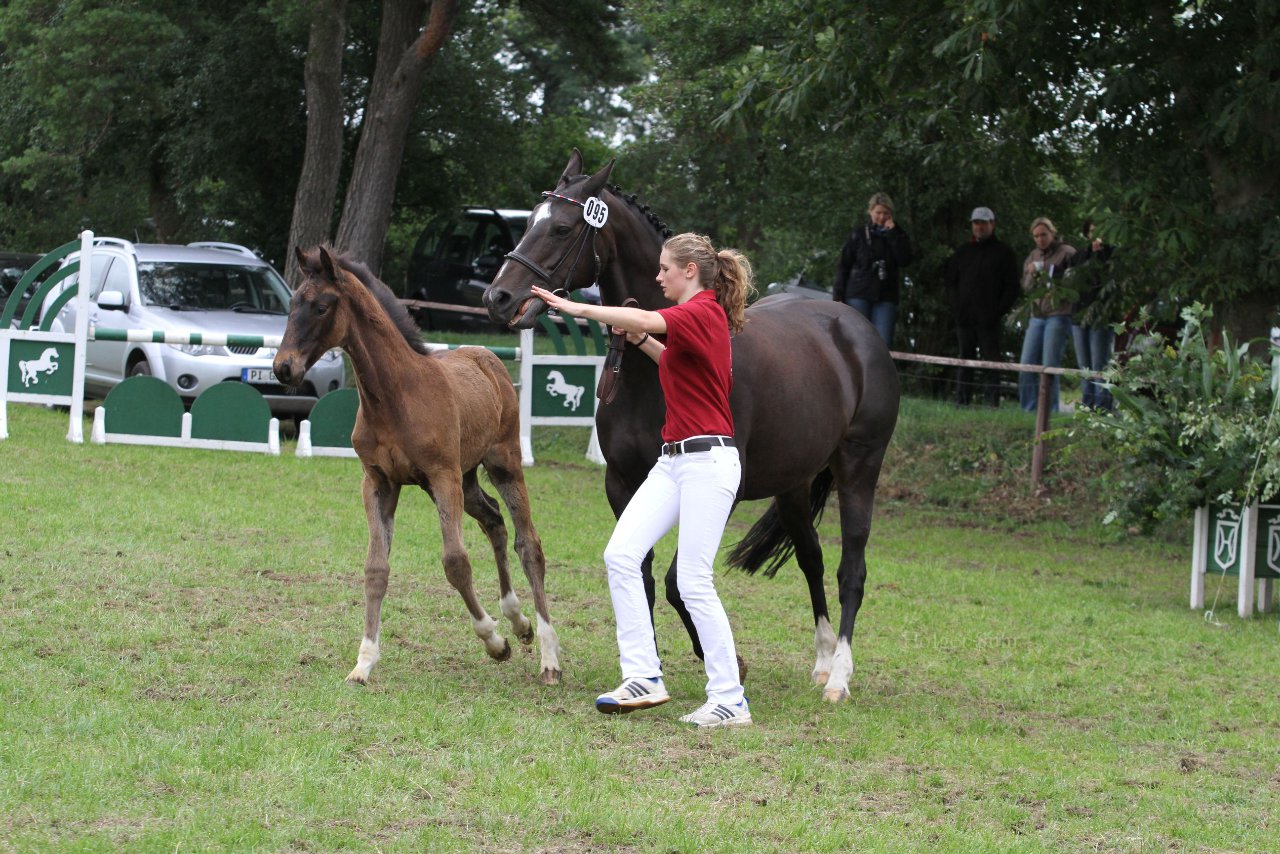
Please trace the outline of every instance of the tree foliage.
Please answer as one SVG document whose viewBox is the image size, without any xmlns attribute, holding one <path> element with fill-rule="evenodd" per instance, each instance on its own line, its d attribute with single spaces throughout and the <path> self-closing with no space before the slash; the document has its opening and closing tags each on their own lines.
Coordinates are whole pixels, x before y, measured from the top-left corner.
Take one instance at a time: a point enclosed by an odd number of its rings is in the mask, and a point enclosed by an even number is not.
<svg viewBox="0 0 1280 854">
<path fill-rule="evenodd" d="M 1275 305 L 1280 256 L 1280 26 L 1280 3 L 1159 0 L 1108 4 L 1014 0 L 930 0 L 906 5 L 880 0 L 779 1 L 769 30 L 733 58 L 732 100 L 718 118 L 718 127 L 764 127 L 800 140 L 819 132 L 841 136 L 849 162 L 882 167 L 860 170 L 861 185 L 926 199 L 908 220 L 927 244 L 939 239 L 944 224 L 980 198 L 1018 231 L 1033 213 L 1047 213 L 1069 224 L 1092 215 L 1107 240 L 1120 246 L 1146 278 L 1130 283 L 1134 304 L 1161 293 L 1180 301 L 1194 296 L 1213 302 Z"/>
<path fill-rule="evenodd" d="M 0 7 L 0 247 L 38 251 L 63 242 L 80 229 L 143 240 L 223 239 L 246 243 L 283 268 L 308 131 L 304 75 L 313 14 L 344 13 L 336 126 L 340 142 L 333 202 L 306 200 L 325 224 L 318 239 L 334 238 L 351 185 L 356 149 L 369 116 L 368 100 L 378 65 L 382 4 L 273 0 L 210 0 L 193 16 L 190 5 L 172 0 L 15 0 Z M 616 1 L 584 0 L 559 5 L 533 0 L 474 0 L 460 3 L 452 35 L 426 73 L 407 125 L 390 214 L 383 275 L 394 282 L 417 233 L 431 216 L 465 203 L 523 206 L 553 182 L 566 151 L 576 144 L 603 158 L 621 120 L 613 94 L 642 70 L 634 33 L 627 34 Z"/>
</svg>

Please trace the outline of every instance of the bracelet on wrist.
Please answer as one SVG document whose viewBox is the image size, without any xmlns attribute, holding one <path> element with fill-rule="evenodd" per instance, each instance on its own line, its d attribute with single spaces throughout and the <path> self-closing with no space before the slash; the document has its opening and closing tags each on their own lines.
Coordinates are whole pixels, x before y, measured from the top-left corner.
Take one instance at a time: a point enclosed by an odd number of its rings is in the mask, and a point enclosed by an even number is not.
<svg viewBox="0 0 1280 854">
<path fill-rule="evenodd" d="M 645 332 L 643 336 L 636 343 L 635 341 L 635 346 L 640 347 L 649 339 L 650 335 L 649 333 Z"/>
</svg>

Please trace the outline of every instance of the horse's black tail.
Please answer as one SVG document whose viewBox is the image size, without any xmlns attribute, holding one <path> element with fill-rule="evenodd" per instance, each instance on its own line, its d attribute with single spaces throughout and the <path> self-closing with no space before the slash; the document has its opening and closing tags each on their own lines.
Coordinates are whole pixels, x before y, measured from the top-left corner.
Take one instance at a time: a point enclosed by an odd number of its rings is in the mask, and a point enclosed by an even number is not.
<svg viewBox="0 0 1280 854">
<path fill-rule="evenodd" d="M 754 574 L 764 566 L 766 577 L 773 577 L 794 553 L 795 545 L 782 526 L 776 499 L 748 532 L 733 548 L 728 559 L 729 565 L 743 570 L 749 574 Z M 832 472 L 828 468 L 822 470 L 815 478 L 811 486 L 810 497 L 810 516 L 815 527 L 820 521 L 834 482 Z"/>
</svg>

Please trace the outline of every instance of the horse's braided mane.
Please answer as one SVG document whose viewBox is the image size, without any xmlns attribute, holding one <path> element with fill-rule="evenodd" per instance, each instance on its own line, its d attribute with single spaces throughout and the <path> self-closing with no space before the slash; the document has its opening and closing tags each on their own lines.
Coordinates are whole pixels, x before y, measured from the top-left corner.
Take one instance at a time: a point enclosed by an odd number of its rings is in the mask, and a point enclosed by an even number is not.
<svg viewBox="0 0 1280 854">
<path fill-rule="evenodd" d="M 609 185 L 609 190 L 631 206 L 637 209 L 648 221 L 651 225 L 661 236 L 664 241 L 672 236 L 673 232 L 657 214 L 653 212 L 649 205 L 639 201 L 637 194 L 626 194 L 618 185 Z"/>
<path fill-rule="evenodd" d="M 357 278 L 376 299 L 409 345 L 418 352 L 425 354 L 431 352 L 421 338 L 421 331 L 406 308 L 396 297 L 389 287 L 375 276 L 364 263 L 338 254 L 336 257 L 341 266 Z"/>
</svg>

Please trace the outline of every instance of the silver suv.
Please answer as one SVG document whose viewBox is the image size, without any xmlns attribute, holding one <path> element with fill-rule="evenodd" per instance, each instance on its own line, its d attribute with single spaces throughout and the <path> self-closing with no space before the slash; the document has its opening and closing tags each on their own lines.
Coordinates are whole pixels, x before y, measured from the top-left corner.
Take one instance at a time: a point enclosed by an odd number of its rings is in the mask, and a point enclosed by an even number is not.
<svg viewBox="0 0 1280 854">
<path fill-rule="evenodd" d="M 89 325 L 108 328 L 269 336 L 283 336 L 291 295 L 283 279 L 272 266 L 245 247 L 233 244 L 205 242 L 186 245 L 136 244 L 118 238 L 98 238 L 94 240 Z M 297 394 L 278 384 L 271 369 L 275 348 L 92 341 L 87 346 L 85 381 L 86 395 L 103 396 L 127 376 L 152 375 L 170 384 L 188 404 L 213 384 L 230 381 L 254 384 L 276 415 L 306 415 L 319 397 L 344 385 L 344 364 L 339 350 L 328 351 L 309 372 Z M 76 300 L 72 300 L 60 312 L 50 328 L 72 330 L 75 325 Z M 57 292 L 48 295 L 42 308 L 47 311 Z M 63 264 L 79 259 L 79 252 L 69 255 Z"/>
</svg>

